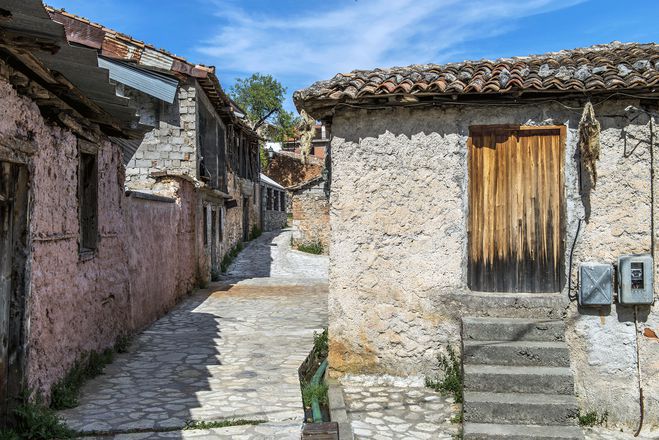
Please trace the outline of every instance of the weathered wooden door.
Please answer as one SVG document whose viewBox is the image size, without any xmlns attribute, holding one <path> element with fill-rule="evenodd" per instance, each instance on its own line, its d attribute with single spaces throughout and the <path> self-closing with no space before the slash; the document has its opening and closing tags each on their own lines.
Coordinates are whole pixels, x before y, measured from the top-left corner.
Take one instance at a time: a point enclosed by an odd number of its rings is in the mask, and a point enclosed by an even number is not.
<svg viewBox="0 0 659 440">
<path fill-rule="evenodd" d="M 249 207 L 250 199 L 244 196 L 243 201 L 243 241 L 248 241 L 250 233 L 250 228 Z"/>
<path fill-rule="evenodd" d="M 16 397 L 21 389 L 23 336 L 25 309 L 25 269 L 27 234 L 27 169 L 23 166 L 7 162 L 0 162 L 0 427 L 7 418 L 12 397 Z"/>
<path fill-rule="evenodd" d="M 469 151 L 469 219 L 468 282 L 471 289 L 477 291 L 510 292 L 556 292 L 561 290 L 563 283 L 563 213 L 564 209 L 563 182 L 563 159 L 564 127 L 475 126 L 470 128 Z"/>
</svg>

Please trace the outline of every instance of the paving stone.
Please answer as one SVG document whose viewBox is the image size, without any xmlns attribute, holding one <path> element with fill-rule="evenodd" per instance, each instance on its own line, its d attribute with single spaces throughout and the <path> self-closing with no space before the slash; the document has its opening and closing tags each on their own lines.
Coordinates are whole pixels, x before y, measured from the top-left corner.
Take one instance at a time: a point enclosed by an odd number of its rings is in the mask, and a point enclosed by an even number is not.
<svg viewBox="0 0 659 440">
<path fill-rule="evenodd" d="M 257 419 L 269 421 L 266 425 L 235 427 L 230 430 L 170 433 L 154 432 L 150 434 L 125 435 L 120 438 L 234 438 L 238 435 L 251 439 L 298 438 L 304 416 L 297 370 L 313 346 L 313 333 L 327 326 L 327 257 L 301 254 L 290 249 L 290 231 L 280 233 L 266 233 L 249 244 L 230 268 L 229 276 L 194 294 L 138 336 L 127 354 L 118 355 L 114 363 L 106 368 L 106 373 L 92 380 L 83 387 L 78 407 L 58 413 L 73 429 L 90 431 L 155 430 L 163 428 L 182 428 L 187 420 Z"/>
</svg>

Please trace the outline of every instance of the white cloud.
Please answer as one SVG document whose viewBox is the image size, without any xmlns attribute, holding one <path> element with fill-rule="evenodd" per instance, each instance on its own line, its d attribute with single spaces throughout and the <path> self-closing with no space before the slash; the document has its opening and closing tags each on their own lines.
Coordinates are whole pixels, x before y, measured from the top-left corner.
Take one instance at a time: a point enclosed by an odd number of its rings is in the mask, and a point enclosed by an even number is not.
<svg viewBox="0 0 659 440">
<path fill-rule="evenodd" d="M 584 0 L 379 0 L 335 1 L 335 8 L 328 9 L 329 0 L 321 10 L 305 0 L 300 2 L 299 10 L 290 13 L 256 12 L 226 1 L 216 1 L 221 30 L 213 37 L 196 49 L 211 59 L 222 72 L 267 72 L 276 76 L 308 80 L 327 79 L 339 72 L 417 63 L 442 62 L 459 44 L 504 33 L 517 21 L 525 17 L 571 6 Z"/>
</svg>

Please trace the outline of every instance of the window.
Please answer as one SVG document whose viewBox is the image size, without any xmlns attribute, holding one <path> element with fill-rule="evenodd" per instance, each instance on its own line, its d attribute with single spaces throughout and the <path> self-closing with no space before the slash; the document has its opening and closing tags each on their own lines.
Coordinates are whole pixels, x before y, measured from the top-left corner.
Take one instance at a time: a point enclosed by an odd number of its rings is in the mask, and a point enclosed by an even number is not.
<svg viewBox="0 0 659 440">
<path fill-rule="evenodd" d="M 83 253 L 94 251 L 97 247 L 98 237 L 98 181 L 97 156 L 93 148 L 81 146 L 79 161 L 79 188 L 78 192 L 79 204 L 80 238 L 80 252 Z"/>
<path fill-rule="evenodd" d="M 286 211 L 286 201 L 285 194 L 286 193 L 282 192 L 280 194 L 280 210 L 282 211 Z"/>
<path fill-rule="evenodd" d="M 266 210 L 272 210 L 273 208 L 273 199 L 272 190 L 271 188 L 267 188 L 267 197 Z"/>
</svg>

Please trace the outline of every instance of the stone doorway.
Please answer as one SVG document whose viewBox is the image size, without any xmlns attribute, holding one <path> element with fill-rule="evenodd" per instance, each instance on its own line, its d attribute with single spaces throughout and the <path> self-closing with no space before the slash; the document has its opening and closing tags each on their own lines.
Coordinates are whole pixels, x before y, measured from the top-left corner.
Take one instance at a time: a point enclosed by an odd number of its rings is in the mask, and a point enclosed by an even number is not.
<svg viewBox="0 0 659 440">
<path fill-rule="evenodd" d="M 25 272 L 27 255 L 28 215 L 28 174 L 25 166 L 8 162 L 0 162 L 0 421 L 7 421 L 13 401 L 21 391 L 24 354 L 26 277 Z"/>
</svg>

